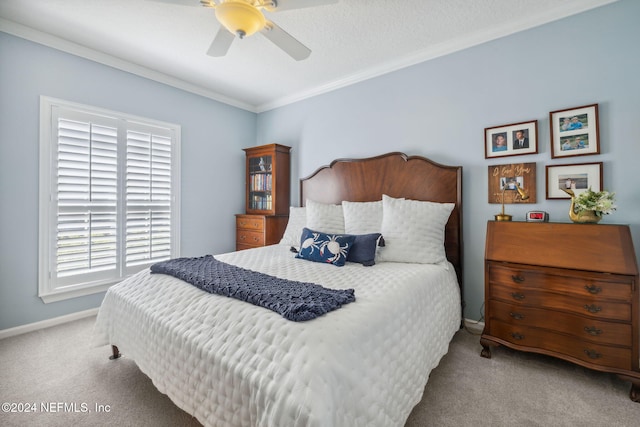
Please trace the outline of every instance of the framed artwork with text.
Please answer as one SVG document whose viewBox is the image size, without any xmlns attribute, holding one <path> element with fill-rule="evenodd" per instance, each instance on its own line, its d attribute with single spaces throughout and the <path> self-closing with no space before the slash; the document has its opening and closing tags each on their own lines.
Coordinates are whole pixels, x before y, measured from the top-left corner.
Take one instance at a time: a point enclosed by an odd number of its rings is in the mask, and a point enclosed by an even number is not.
<svg viewBox="0 0 640 427">
<path fill-rule="evenodd" d="M 518 163 L 514 164 L 493 165 L 488 167 L 488 178 L 489 186 L 488 203 L 501 204 L 504 196 L 504 204 L 525 203 L 536 203 L 536 163 Z M 528 194 L 530 198 L 523 200 L 517 190 L 517 185 Z"/>
</svg>

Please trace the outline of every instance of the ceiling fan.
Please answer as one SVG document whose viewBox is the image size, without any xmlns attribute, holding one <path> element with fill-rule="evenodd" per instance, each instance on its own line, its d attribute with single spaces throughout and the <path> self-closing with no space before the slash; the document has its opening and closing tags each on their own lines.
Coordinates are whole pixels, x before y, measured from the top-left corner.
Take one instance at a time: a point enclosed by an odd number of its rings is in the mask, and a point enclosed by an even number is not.
<svg viewBox="0 0 640 427">
<path fill-rule="evenodd" d="M 221 24 L 220 28 L 207 52 L 209 56 L 218 57 L 226 55 L 235 37 L 242 39 L 259 32 L 269 40 L 297 61 L 307 58 L 312 51 L 273 22 L 267 19 L 262 11 L 275 12 L 336 3 L 340 0 L 200 0 L 201 4 L 206 7 L 215 9 L 216 17 Z"/>
</svg>

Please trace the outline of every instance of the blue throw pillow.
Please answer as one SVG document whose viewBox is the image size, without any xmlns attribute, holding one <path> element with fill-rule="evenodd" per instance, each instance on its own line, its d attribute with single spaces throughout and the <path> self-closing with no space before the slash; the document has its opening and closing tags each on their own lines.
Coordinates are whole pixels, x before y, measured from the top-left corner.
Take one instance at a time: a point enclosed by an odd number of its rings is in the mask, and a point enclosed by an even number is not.
<svg viewBox="0 0 640 427">
<path fill-rule="evenodd" d="M 378 242 L 380 242 L 380 246 L 384 246 L 384 242 L 380 233 L 370 233 L 372 234 L 359 235 L 355 235 L 355 240 L 351 249 L 348 254 L 347 261 L 352 262 L 360 263 L 366 266 L 373 266 L 375 263 L 375 258 Z"/>
<path fill-rule="evenodd" d="M 311 230 L 305 227 L 302 232 L 300 249 L 296 257 L 316 262 L 329 263 L 338 266 L 343 266 L 357 236 L 342 234 L 328 234 Z"/>
</svg>

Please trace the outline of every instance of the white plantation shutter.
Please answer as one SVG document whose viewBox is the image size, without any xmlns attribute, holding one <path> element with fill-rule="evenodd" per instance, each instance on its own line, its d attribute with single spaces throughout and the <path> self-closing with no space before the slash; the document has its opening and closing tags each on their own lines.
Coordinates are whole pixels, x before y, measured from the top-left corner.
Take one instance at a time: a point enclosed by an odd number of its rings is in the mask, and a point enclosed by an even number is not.
<svg viewBox="0 0 640 427">
<path fill-rule="evenodd" d="M 170 256 L 171 240 L 171 143 L 170 137 L 149 132 L 129 130 L 127 134 L 126 173 L 126 266 L 129 267 L 165 259 Z"/>
<path fill-rule="evenodd" d="M 56 272 L 60 283 L 71 283 L 76 280 L 73 276 L 102 272 L 106 270 L 116 271 L 117 263 L 117 201 L 118 197 L 117 167 L 118 147 L 116 122 L 110 125 L 101 125 L 96 122 L 114 122 L 100 117 L 94 117 L 92 122 L 87 120 L 81 121 L 57 117 L 57 217 Z M 61 110 L 62 114 L 68 117 L 77 116 L 71 112 Z M 94 274 L 95 278 L 105 277 L 104 274 Z"/>
<path fill-rule="evenodd" d="M 177 199 L 179 154 L 179 127 L 175 125 L 163 126 L 151 121 L 147 123 L 139 119 L 42 97 L 41 106 L 41 162 L 40 275 L 39 294 L 46 302 L 100 291 L 125 277 L 155 262 L 178 256 L 178 239 L 179 203 Z"/>
</svg>

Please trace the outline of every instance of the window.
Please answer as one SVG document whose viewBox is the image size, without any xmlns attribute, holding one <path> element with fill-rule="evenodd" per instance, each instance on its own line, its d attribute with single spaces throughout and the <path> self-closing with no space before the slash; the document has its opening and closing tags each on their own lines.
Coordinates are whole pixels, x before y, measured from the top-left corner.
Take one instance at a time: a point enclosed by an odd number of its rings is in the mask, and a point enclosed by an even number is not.
<svg viewBox="0 0 640 427">
<path fill-rule="evenodd" d="M 112 284 L 156 262 L 179 256 L 179 180 L 180 126 L 71 103 L 42 96 L 41 100 L 40 173 L 40 210 L 39 297 L 48 302 L 104 291 Z"/>
</svg>

